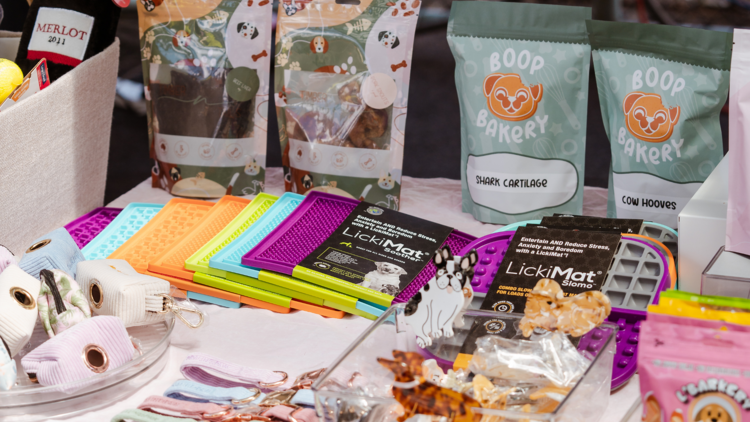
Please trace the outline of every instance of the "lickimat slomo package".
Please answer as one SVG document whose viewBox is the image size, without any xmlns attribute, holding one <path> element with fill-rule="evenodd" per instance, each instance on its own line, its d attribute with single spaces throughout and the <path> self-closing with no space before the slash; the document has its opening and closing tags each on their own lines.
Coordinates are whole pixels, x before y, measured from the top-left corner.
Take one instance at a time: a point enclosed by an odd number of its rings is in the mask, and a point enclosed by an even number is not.
<svg viewBox="0 0 750 422">
<path fill-rule="evenodd" d="M 589 38 L 592 46 L 595 71 L 605 129 L 610 141 L 612 154 L 609 186 L 608 217 L 645 219 L 673 227 L 677 227 L 677 216 L 722 158 L 723 152 L 719 113 L 727 99 L 732 38 L 733 34 L 672 26 L 588 21 Z"/>
<path fill-rule="evenodd" d="M 153 186 L 162 188 L 178 196 L 210 198 L 227 194 L 244 195 L 261 193 L 264 187 L 270 66 L 272 2 L 268 0 L 178 0 L 174 1 L 140 0 L 138 6 L 142 61 L 149 121 L 150 151 L 155 163 L 152 173 Z"/>
<path fill-rule="evenodd" d="M 275 100 L 277 108 L 286 190 L 303 194 L 311 190 L 321 191 L 364 200 L 382 207 L 399 210 L 408 90 L 414 34 L 421 0 L 362 0 L 357 4 L 339 4 L 334 0 L 284 0 L 279 9 L 275 61 Z"/>
<path fill-rule="evenodd" d="M 479 221 L 498 224 L 541 218 L 555 213 L 582 214 L 588 88 L 590 53 L 584 21 L 592 16 L 590 8 L 510 3 L 453 1 L 448 28 L 448 41 L 456 61 L 455 76 L 461 112 L 461 138 L 463 211 L 470 213 Z"/>
</svg>

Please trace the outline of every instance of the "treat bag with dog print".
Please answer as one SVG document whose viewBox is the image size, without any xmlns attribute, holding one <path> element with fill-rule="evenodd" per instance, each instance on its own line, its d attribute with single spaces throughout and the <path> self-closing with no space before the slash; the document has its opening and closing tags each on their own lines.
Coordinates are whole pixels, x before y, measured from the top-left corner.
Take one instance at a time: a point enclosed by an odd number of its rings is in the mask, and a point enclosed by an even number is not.
<svg viewBox="0 0 750 422">
<path fill-rule="evenodd" d="M 361 0 L 355 4 L 340 4 L 335 0 L 283 0 L 279 9 L 275 62 L 275 93 L 286 190 L 302 194 L 314 190 L 360 199 L 390 209 L 399 210 L 408 91 L 414 35 L 421 0 Z"/>
<path fill-rule="evenodd" d="M 152 185 L 166 190 L 177 196 L 208 198 L 220 197 L 226 194 L 253 195 L 264 191 L 272 22 L 272 0 L 209 0 L 198 2 L 187 0 L 139 0 L 138 4 L 141 50 L 149 123 L 150 153 L 155 162 L 152 172 Z"/>
<path fill-rule="evenodd" d="M 453 1 L 448 28 L 448 42 L 456 60 L 455 76 L 461 110 L 462 144 L 461 150 L 463 210 L 484 223 L 505 224 L 561 213 L 582 214 L 590 47 L 586 35 L 585 20 L 591 17 L 591 8 L 513 3 Z"/>
<path fill-rule="evenodd" d="M 611 164 L 609 178 L 608 217 L 645 219 L 676 228 L 678 215 L 723 157 L 722 137 L 718 115 L 727 100 L 732 34 L 677 26 L 587 21 L 604 126 L 611 145 Z"/>
<path fill-rule="evenodd" d="M 750 381 L 748 377 L 749 366 L 746 357 L 746 351 L 750 345 L 750 336 L 745 327 L 717 321 L 709 321 L 660 315 L 649 314 L 647 320 L 642 323 L 637 357 L 643 412 L 641 420 L 645 422 L 740 422 L 750 420 Z"/>
<path fill-rule="evenodd" d="M 750 178 L 750 30 L 734 29 L 734 47 L 732 56 L 730 92 L 729 97 L 729 160 L 729 189 L 726 234 L 726 250 L 733 252 L 750 255 L 750 187 L 747 182 Z"/>
</svg>

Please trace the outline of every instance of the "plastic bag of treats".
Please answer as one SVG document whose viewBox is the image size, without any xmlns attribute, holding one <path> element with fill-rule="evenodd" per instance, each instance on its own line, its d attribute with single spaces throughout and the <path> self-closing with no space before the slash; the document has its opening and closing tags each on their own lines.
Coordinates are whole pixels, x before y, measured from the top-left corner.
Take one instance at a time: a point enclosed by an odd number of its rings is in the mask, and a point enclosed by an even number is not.
<svg viewBox="0 0 750 422">
<path fill-rule="evenodd" d="M 421 0 L 362 0 L 356 4 L 340 4 L 333 0 L 317 0 L 313 1 L 283 0 L 280 10 L 277 31 L 275 63 L 275 100 L 277 108 L 286 190 L 304 194 L 312 189 L 360 199 L 391 209 L 399 209 L 405 124 L 412 48 Z"/>
<path fill-rule="evenodd" d="M 611 144 L 612 157 L 609 180 L 608 217 L 643 219 L 677 228 L 677 216 L 722 158 L 723 152 L 719 113 L 727 99 L 732 38 L 731 33 L 672 26 L 589 21 L 587 25 L 593 52 L 593 59 L 604 125 Z"/>
<path fill-rule="evenodd" d="M 462 145 L 461 150 L 463 210 L 482 222 L 504 224 L 551 215 L 555 213 L 578 214 L 582 213 L 589 67 L 589 48 L 584 21 L 591 16 L 591 8 L 477 1 L 471 2 L 453 2 L 448 29 L 448 41 L 456 61 L 455 77 L 461 109 Z"/>
<path fill-rule="evenodd" d="M 226 194 L 244 195 L 261 193 L 264 187 L 271 42 L 272 1 L 268 0 L 209 0 L 205 1 L 181 0 L 166 3 L 162 0 L 139 0 L 138 8 L 141 49 L 149 125 L 150 153 L 155 162 L 152 172 L 152 184 L 179 196 L 209 198 L 220 197 Z"/>
</svg>

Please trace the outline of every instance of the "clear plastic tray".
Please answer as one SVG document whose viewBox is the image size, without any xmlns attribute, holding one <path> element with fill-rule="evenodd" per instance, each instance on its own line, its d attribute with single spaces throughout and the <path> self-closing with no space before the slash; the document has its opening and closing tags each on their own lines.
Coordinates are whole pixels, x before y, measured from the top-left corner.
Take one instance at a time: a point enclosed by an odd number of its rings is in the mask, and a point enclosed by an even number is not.
<svg viewBox="0 0 750 422">
<path fill-rule="evenodd" d="M 418 348 L 412 329 L 406 324 L 403 318 L 405 304 L 399 304 L 391 307 L 336 360 L 322 378 L 318 379 L 312 388 L 315 392 L 315 403 L 318 414 L 327 422 L 347 422 L 376 420 L 380 422 L 391 421 L 375 414 L 377 406 L 392 406 L 397 404 L 389 392 L 394 376 L 377 363 L 376 358 L 381 357 L 392 359 L 392 350 L 419 352 L 429 358 L 434 356 Z M 532 414 L 509 410 L 504 411 L 492 409 L 473 408 L 474 413 L 504 417 L 503 422 L 540 421 L 561 421 L 594 422 L 600 420 L 608 405 L 617 326 L 605 322 L 598 330 L 605 334 L 598 341 L 597 352 L 584 375 L 553 413 Z M 465 327 L 470 327 L 477 318 L 495 318 L 503 320 L 510 326 L 517 328 L 521 315 L 469 309 L 464 315 Z M 450 347 L 458 338 L 434 340 L 431 350 L 440 350 L 440 358 L 456 359 L 460 347 Z M 353 377 L 358 372 L 356 385 L 374 386 L 365 394 L 362 388 L 350 388 Z"/>
<path fill-rule="evenodd" d="M 7 422 L 21 421 L 25 422 L 47 420 L 57 417 L 67 417 L 105 406 L 126 396 L 139 389 L 162 371 L 168 359 L 169 339 L 174 326 L 174 318 L 169 316 L 163 321 L 153 325 L 127 328 L 128 333 L 139 341 L 143 354 L 119 368 L 78 381 L 61 385 L 45 387 L 30 381 L 24 372 L 20 362 L 22 357 L 48 339 L 40 323 L 38 323 L 29 343 L 15 358 L 18 370 L 18 381 L 16 386 L 8 392 L 0 392 L 0 421 Z"/>
</svg>

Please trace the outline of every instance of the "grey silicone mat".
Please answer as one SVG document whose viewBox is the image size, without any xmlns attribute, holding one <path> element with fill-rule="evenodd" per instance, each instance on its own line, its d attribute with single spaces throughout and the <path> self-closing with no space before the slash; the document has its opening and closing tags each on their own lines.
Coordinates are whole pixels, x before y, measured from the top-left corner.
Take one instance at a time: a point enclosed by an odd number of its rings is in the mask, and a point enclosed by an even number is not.
<svg viewBox="0 0 750 422">
<path fill-rule="evenodd" d="M 602 290 L 609 298 L 613 308 L 645 312 L 649 304 L 653 303 L 654 299 L 663 288 L 663 284 L 669 285 L 669 277 L 664 258 L 658 250 L 640 240 L 625 237 L 620 241 Z"/>
<path fill-rule="evenodd" d="M 678 235 L 676 231 L 666 226 L 651 222 L 644 222 L 639 234 L 645 236 L 650 237 L 664 244 L 671 252 L 675 260 L 678 258 Z"/>
</svg>

